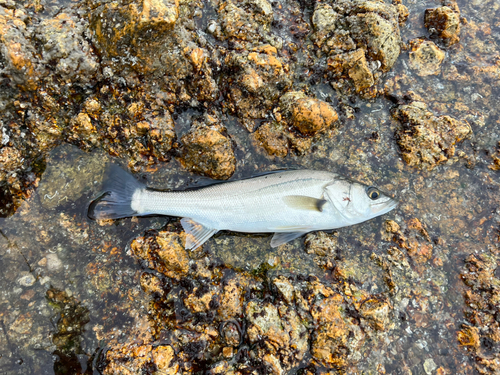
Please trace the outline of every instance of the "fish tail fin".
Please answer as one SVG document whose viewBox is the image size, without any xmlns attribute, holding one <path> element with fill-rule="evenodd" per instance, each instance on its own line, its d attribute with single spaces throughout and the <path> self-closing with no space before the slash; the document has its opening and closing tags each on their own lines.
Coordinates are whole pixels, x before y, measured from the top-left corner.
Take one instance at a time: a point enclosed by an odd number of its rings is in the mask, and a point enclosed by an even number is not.
<svg viewBox="0 0 500 375">
<path fill-rule="evenodd" d="M 146 188 L 144 184 L 136 180 L 133 175 L 114 164 L 111 164 L 108 169 L 107 178 L 103 187 L 104 194 L 91 203 L 88 210 L 88 216 L 92 219 L 96 220 L 109 219 L 115 219 L 139 215 L 144 215 L 138 212 L 133 207 L 133 198 L 135 193 Z"/>
</svg>

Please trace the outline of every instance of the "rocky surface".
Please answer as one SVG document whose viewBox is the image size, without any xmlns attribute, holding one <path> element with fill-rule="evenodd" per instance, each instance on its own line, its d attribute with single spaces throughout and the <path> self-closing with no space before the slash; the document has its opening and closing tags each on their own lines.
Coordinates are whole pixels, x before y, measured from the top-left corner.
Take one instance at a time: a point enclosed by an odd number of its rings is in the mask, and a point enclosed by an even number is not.
<svg viewBox="0 0 500 375">
<path fill-rule="evenodd" d="M 398 118 L 402 125 L 401 129 L 396 132 L 396 138 L 404 159 L 409 165 L 426 169 L 432 169 L 439 164 L 447 161 L 455 155 L 455 144 L 470 136 L 472 131 L 470 125 L 466 122 L 462 122 L 447 116 L 443 116 L 437 117 L 427 110 L 425 103 L 419 102 L 412 102 L 411 104 L 399 106 L 395 112 L 395 117 Z"/>
<path fill-rule="evenodd" d="M 88 1 L 74 3 L 0 0 L 0 267 L 0 372 L 7 374 L 70 373 L 145 374 L 203 373 L 212 374 L 310 374 L 343 373 L 466 374 L 498 372 L 498 265 L 499 111 L 498 107 L 500 6 L 496 0 L 423 2 L 364 0 L 312 1 Z M 207 183 L 202 176 L 218 179 L 236 179 L 279 168 L 307 168 L 331 170 L 395 194 L 401 202 L 397 210 L 382 218 L 329 233 L 318 232 L 274 249 L 269 247 L 269 236 L 221 232 L 194 253 L 184 249 L 185 235 L 177 218 L 132 218 L 94 222 L 87 218 L 88 203 L 99 195 L 107 162 L 118 163 L 152 187 L 163 189 L 195 188 Z"/>
<path fill-rule="evenodd" d="M 460 11 L 456 2 L 452 1 L 446 2 L 450 6 L 444 6 L 432 9 L 427 9 L 425 12 L 424 25 L 428 29 L 431 36 L 436 37 L 441 39 L 445 45 L 450 46 L 459 42 L 460 38 L 459 36 L 460 32 Z"/>
</svg>

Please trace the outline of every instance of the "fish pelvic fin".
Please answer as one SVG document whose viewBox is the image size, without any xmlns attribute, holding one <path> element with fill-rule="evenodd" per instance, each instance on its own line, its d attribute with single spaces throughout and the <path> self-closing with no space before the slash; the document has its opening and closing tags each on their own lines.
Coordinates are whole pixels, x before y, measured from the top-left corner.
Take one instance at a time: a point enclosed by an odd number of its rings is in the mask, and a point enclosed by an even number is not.
<svg viewBox="0 0 500 375">
<path fill-rule="evenodd" d="M 88 215 L 91 219 L 99 220 L 106 219 L 114 219 L 139 215 L 145 215 L 148 213 L 138 213 L 133 207 L 133 201 L 134 195 L 147 187 L 136 179 L 133 175 L 113 163 L 108 168 L 107 175 L 108 175 L 103 187 L 104 194 L 89 204 Z"/>
<path fill-rule="evenodd" d="M 218 229 L 209 228 L 198 222 L 189 218 L 181 218 L 181 224 L 183 228 L 187 235 L 186 240 L 185 248 L 187 249 L 194 250 L 202 245 L 211 237 L 218 232 Z"/>
<path fill-rule="evenodd" d="M 297 231 L 293 232 L 278 232 L 274 233 L 274 234 L 271 241 L 271 247 L 277 247 L 281 245 L 291 241 L 309 232 L 307 231 Z"/>
</svg>

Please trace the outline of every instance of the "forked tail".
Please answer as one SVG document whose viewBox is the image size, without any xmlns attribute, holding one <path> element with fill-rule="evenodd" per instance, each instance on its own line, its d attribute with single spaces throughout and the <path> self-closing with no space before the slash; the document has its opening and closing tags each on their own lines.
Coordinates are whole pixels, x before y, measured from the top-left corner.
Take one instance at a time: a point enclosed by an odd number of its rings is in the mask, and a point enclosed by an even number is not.
<svg viewBox="0 0 500 375">
<path fill-rule="evenodd" d="M 89 207 L 88 212 L 89 217 L 96 220 L 107 219 L 114 219 L 138 215 L 138 212 L 132 208 L 133 195 L 137 192 L 147 187 L 135 179 L 135 177 L 115 164 L 110 164 L 107 172 L 108 176 L 104 184 L 103 190 L 105 193 L 100 197 L 92 202 Z"/>
</svg>

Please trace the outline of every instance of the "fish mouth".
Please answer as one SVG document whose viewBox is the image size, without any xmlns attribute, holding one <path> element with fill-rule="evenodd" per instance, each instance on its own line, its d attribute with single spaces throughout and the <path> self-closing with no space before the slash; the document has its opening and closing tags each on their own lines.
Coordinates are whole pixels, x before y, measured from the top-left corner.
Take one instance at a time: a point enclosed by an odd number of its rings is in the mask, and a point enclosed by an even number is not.
<svg viewBox="0 0 500 375">
<path fill-rule="evenodd" d="M 378 216 L 386 213 L 392 210 L 398 206 L 399 202 L 396 200 L 391 198 L 387 198 L 387 200 L 381 201 L 376 203 L 372 205 L 372 212 Z"/>
</svg>

